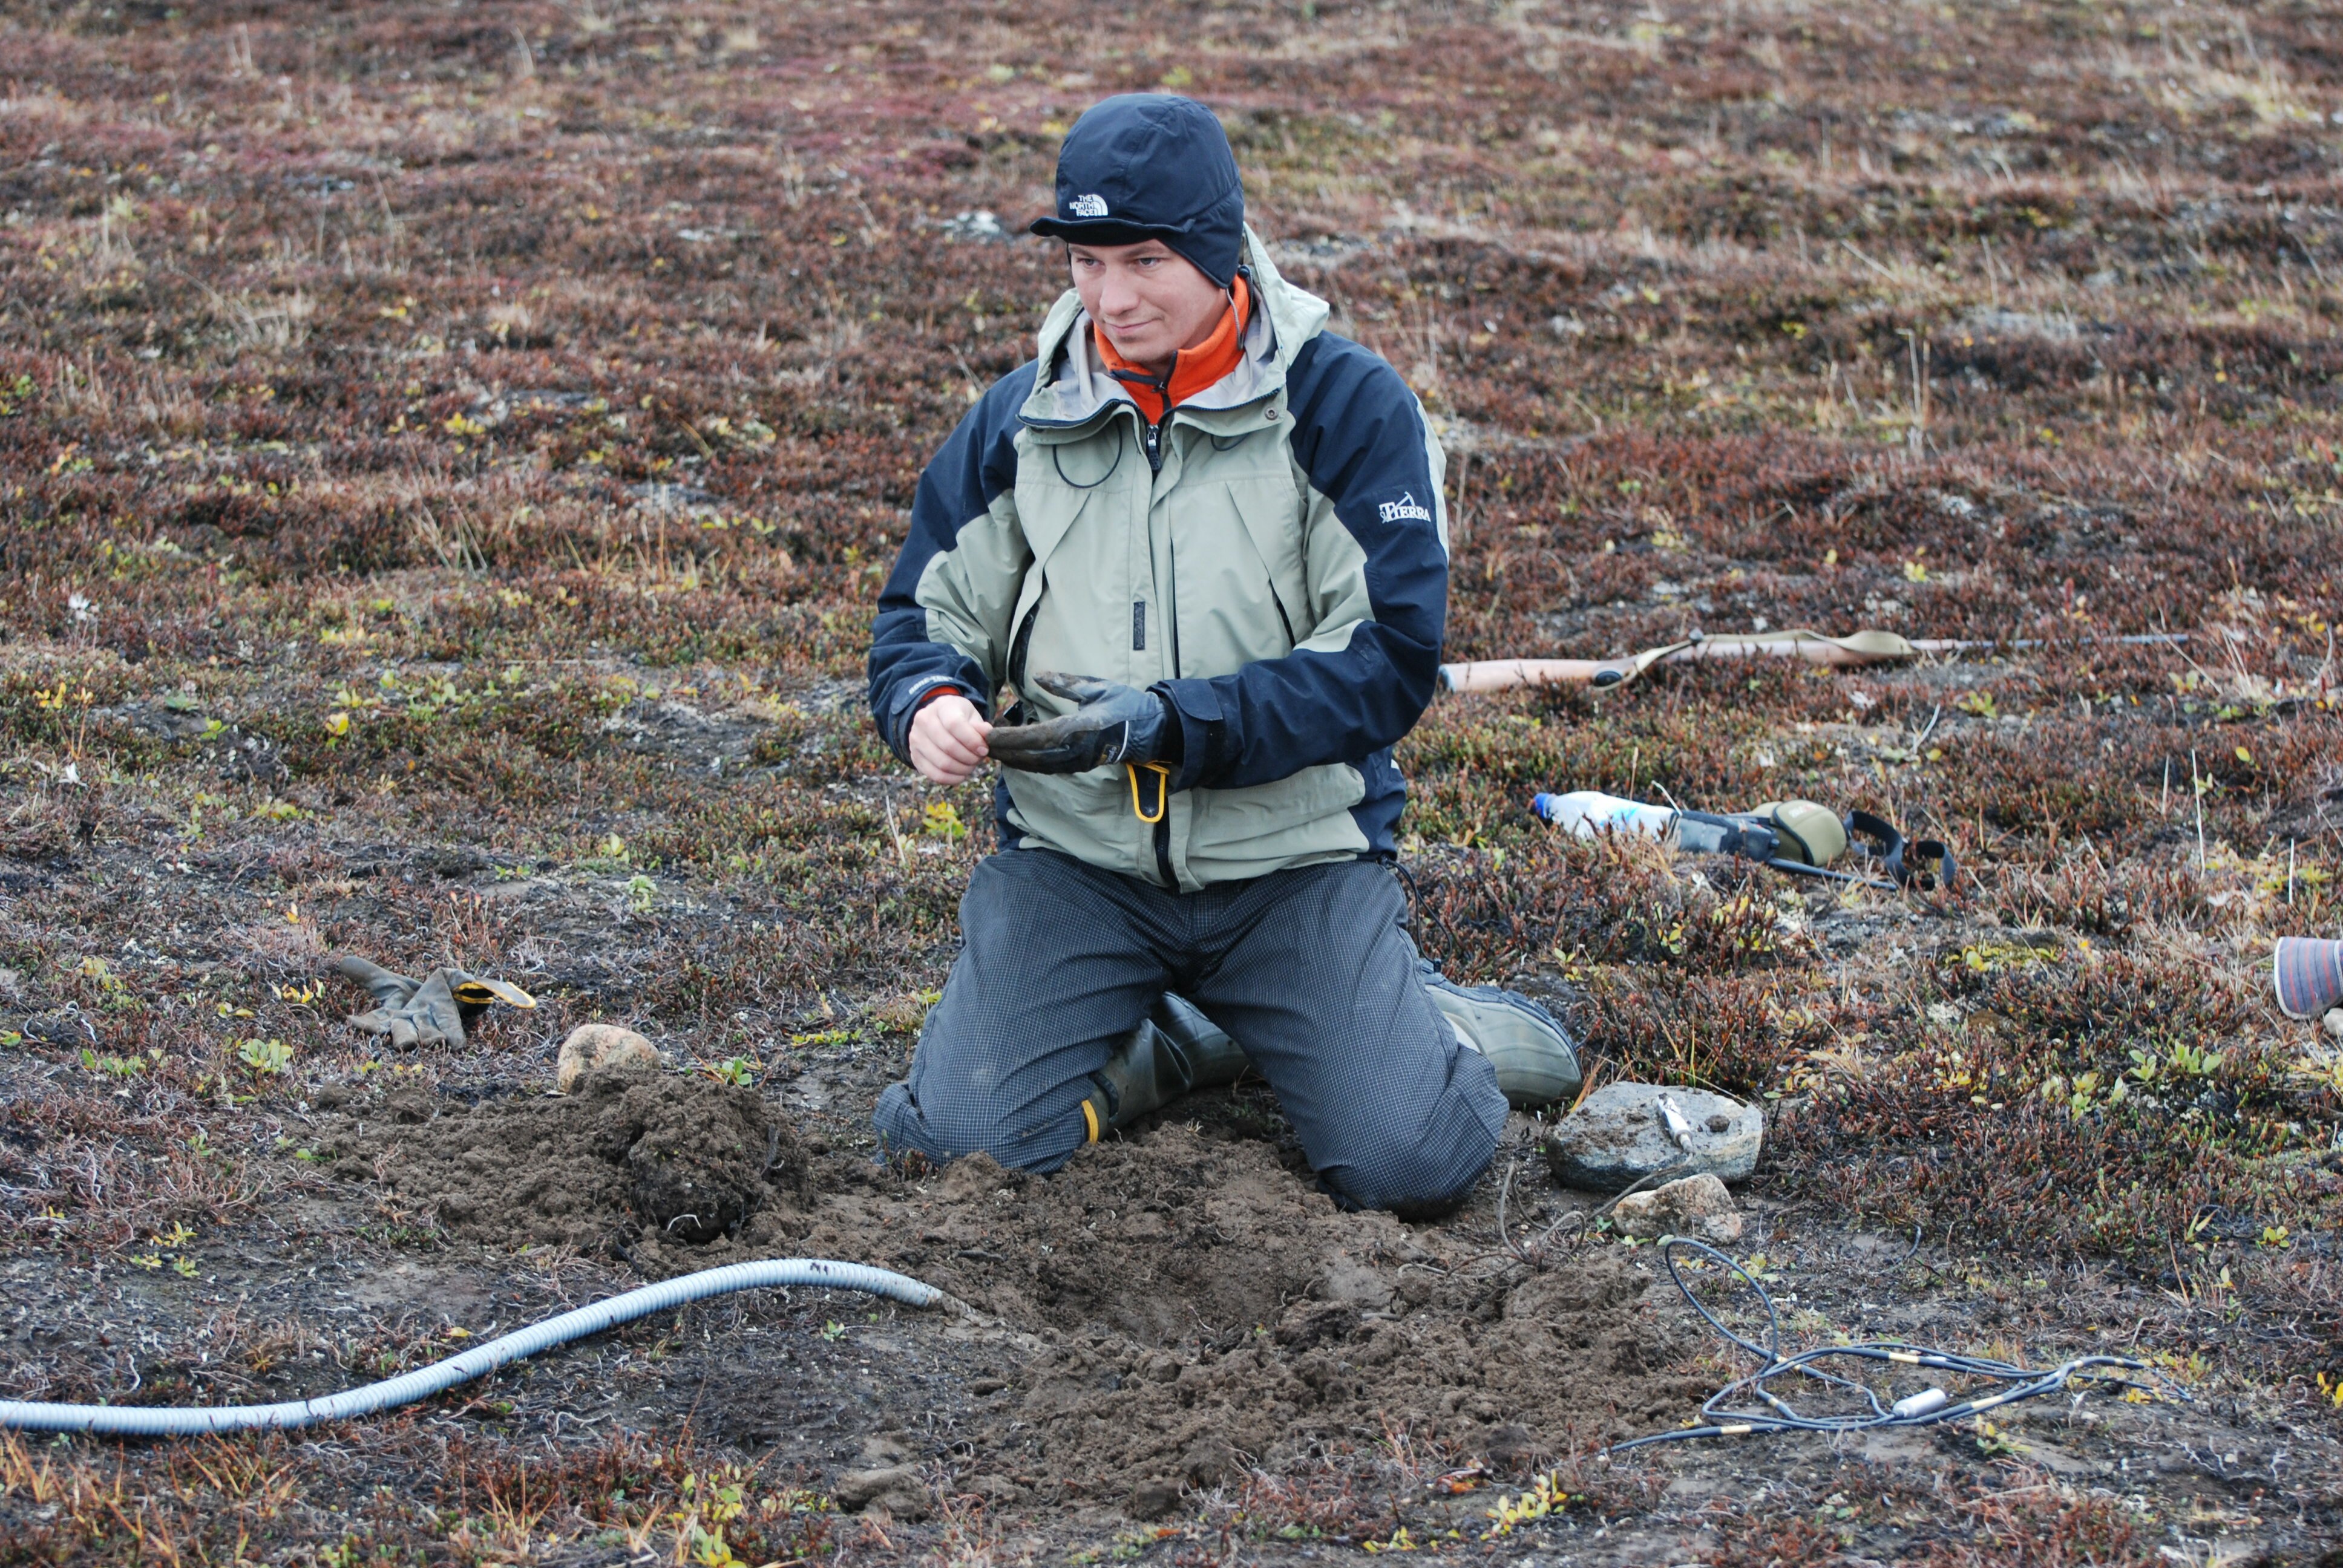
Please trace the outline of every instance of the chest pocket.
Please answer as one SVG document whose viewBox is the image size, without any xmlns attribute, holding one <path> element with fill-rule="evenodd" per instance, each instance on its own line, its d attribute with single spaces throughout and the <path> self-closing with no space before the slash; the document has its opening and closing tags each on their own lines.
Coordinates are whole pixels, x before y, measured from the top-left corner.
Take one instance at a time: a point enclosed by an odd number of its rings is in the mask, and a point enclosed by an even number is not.
<svg viewBox="0 0 2343 1568">
<path fill-rule="evenodd" d="M 1198 440 L 1189 451 L 1191 462 L 1168 512 L 1176 554 L 1184 673 L 1209 677 L 1229 673 L 1249 662 L 1282 657 L 1313 631 L 1303 550 L 1304 498 L 1293 481 L 1282 429 L 1269 429 L 1237 437 Z"/>
</svg>

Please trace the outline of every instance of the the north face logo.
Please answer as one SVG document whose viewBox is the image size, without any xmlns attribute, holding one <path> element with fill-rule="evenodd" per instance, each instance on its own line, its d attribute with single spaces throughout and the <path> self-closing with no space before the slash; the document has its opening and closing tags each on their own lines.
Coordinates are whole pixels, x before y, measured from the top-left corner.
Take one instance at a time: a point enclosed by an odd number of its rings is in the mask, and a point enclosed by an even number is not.
<svg viewBox="0 0 2343 1568">
<path fill-rule="evenodd" d="M 1382 503 L 1379 508 L 1381 520 L 1385 523 L 1411 520 L 1427 522 L 1433 521 L 1433 513 L 1415 499 L 1410 491 L 1404 494 L 1398 501 Z"/>
<path fill-rule="evenodd" d="M 1072 216 L 1081 219 L 1095 219 L 1108 217 L 1110 210 L 1107 203 L 1101 196 L 1095 194 L 1083 194 L 1074 197 L 1070 204 Z"/>
</svg>

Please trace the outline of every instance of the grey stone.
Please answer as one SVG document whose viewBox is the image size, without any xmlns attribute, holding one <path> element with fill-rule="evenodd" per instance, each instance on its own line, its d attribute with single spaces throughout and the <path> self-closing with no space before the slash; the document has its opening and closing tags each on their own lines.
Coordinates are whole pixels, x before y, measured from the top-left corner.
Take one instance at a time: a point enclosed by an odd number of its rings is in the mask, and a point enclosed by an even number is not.
<svg viewBox="0 0 2343 1568">
<path fill-rule="evenodd" d="M 1691 1126 L 1691 1163 L 1726 1182 L 1743 1181 L 1753 1172 L 1763 1140 L 1763 1112 L 1759 1108 L 1701 1090 L 1619 1081 L 1595 1090 L 1548 1135 L 1544 1149 L 1555 1180 L 1567 1186 L 1593 1191 L 1619 1191 L 1645 1177 L 1687 1161 L 1688 1157 L 1668 1140 L 1654 1102 L 1664 1093 L 1674 1100 Z M 1715 1118 L 1726 1121 L 1724 1131 L 1712 1131 Z"/>
<path fill-rule="evenodd" d="M 866 1511 L 883 1513 L 897 1520 L 916 1521 L 926 1516 L 930 1509 L 929 1492 L 915 1465 L 903 1464 L 848 1473 L 839 1477 L 831 1494 L 841 1509 L 849 1512 Z"/>
</svg>

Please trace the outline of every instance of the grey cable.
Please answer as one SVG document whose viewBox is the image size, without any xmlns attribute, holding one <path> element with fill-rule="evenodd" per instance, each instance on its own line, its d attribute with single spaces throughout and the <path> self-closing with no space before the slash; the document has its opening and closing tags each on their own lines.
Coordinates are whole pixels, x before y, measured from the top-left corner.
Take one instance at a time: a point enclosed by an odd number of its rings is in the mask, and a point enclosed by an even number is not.
<svg viewBox="0 0 2343 1568">
<path fill-rule="evenodd" d="M 2075 1380 L 2107 1381 L 2127 1387 L 2146 1386 L 2107 1375 L 2107 1368 L 2147 1372 L 2169 1387 L 2169 1379 L 2142 1360 L 2123 1356 L 2084 1354 L 2046 1370 L 1891 1341 L 1838 1342 L 1784 1354 L 1778 1307 L 1749 1270 L 1716 1248 L 1690 1238 L 1670 1235 L 1659 1239 L 1658 1254 L 1685 1300 L 1719 1336 L 1763 1362 L 1758 1372 L 1733 1381 L 1701 1406 L 1706 1423 L 1659 1432 L 1614 1443 L 1597 1452 L 1598 1457 L 1651 1445 L 1682 1441 L 1797 1431 L 1842 1434 L 1880 1428 L 1935 1425 L 1969 1418 L 2005 1404 L 2063 1389 Z M 1678 1268 L 1674 1251 L 1689 1247 L 1728 1271 L 1755 1294 L 1768 1315 L 1764 1343 L 1753 1342 L 1727 1328 L 1696 1296 Z M 1839 1358 L 1932 1369 L 2008 1385 L 1996 1393 L 1970 1395 L 1956 1401 L 1938 1385 L 1885 1407 L 1875 1391 L 1860 1382 L 1819 1370 L 1818 1362 Z M 1765 1387 L 1768 1382 L 1791 1372 L 1863 1396 L 1868 1412 L 1805 1416 Z M 1727 1402 L 1747 1392 L 1765 1402 L 1773 1412 L 1729 1409 Z"/>
<path fill-rule="evenodd" d="M 0 1401 L 0 1428 L 150 1437 L 192 1435 L 257 1429 L 282 1430 L 373 1414 L 420 1400 L 531 1355 L 693 1302 L 751 1289 L 800 1287 L 850 1290 L 923 1308 L 953 1302 L 944 1292 L 909 1277 L 872 1266 L 820 1260 L 763 1260 L 723 1266 L 648 1285 L 498 1337 L 427 1367 L 340 1393 L 276 1404 L 209 1407 L 149 1407 Z"/>
</svg>

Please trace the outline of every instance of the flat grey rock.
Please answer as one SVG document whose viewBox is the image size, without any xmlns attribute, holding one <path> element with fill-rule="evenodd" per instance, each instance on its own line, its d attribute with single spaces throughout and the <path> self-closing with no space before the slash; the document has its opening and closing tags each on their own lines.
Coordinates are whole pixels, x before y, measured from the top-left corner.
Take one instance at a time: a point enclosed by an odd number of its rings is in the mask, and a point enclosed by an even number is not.
<svg viewBox="0 0 2343 1568">
<path fill-rule="evenodd" d="M 1702 1090 L 1620 1081 L 1595 1090 L 1546 1138 L 1545 1151 L 1555 1180 L 1569 1187 L 1594 1191 L 1618 1191 L 1654 1173 L 1687 1161 L 1725 1182 L 1741 1181 L 1752 1174 L 1762 1144 L 1764 1123 L 1762 1109 Z M 1668 1140 L 1655 1101 L 1663 1093 L 1672 1098 L 1692 1125 L 1690 1157 Z"/>
</svg>

